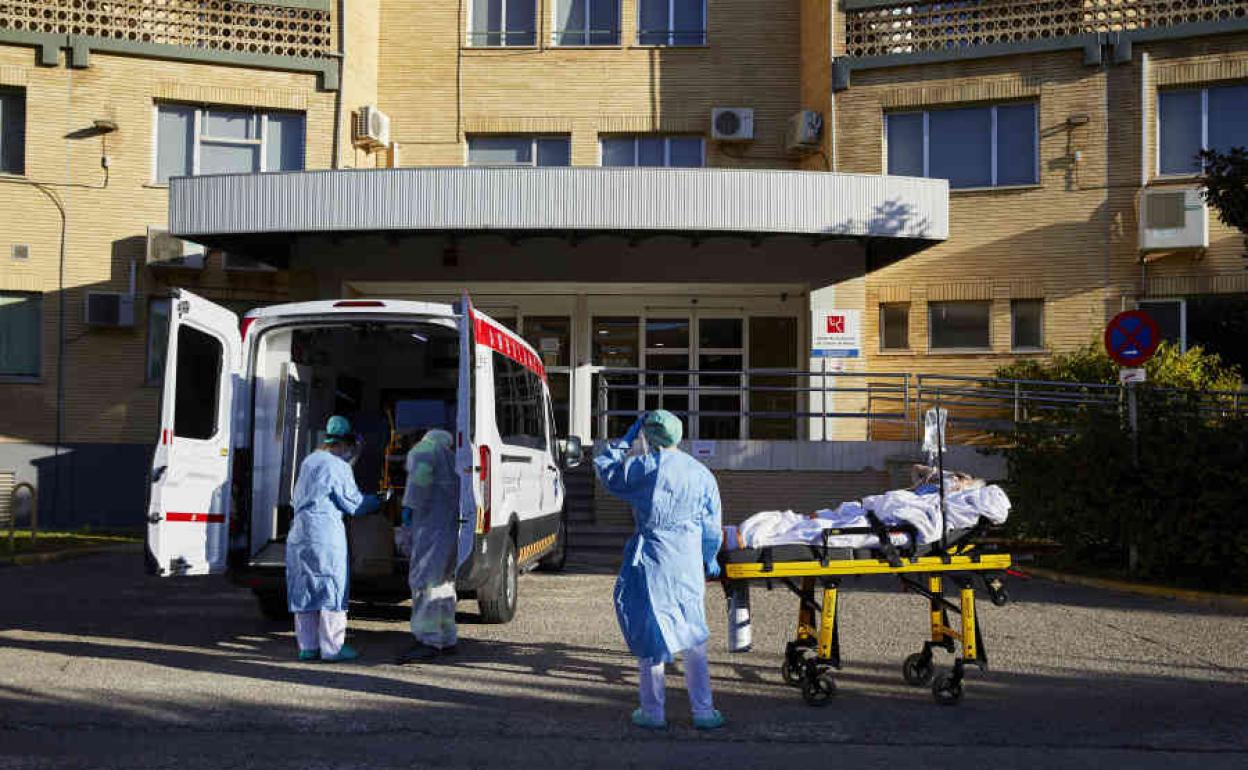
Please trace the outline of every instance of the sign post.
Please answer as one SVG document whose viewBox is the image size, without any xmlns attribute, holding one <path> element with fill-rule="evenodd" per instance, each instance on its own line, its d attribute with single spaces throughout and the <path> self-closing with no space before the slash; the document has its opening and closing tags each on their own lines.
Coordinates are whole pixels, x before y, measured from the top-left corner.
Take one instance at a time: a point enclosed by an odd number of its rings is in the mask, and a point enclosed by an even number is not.
<svg viewBox="0 0 1248 770">
<path fill-rule="evenodd" d="M 1111 320 L 1104 331 L 1104 343 L 1108 356 L 1122 367 L 1119 373 L 1120 383 L 1127 389 L 1128 421 L 1132 439 L 1133 463 L 1138 467 L 1139 461 L 1137 386 L 1147 378 L 1143 366 L 1154 354 L 1160 342 L 1160 332 L 1156 323 L 1146 312 L 1136 310 L 1119 313 Z M 1138 548 L 1124 520 L 1123 538 L 1128 548 L 1128 570 L 1134 573 L 1138 560 Z"/>
<path fill-rule="evenodd" d="M 857 358 L 861 356 L 860 327 L 860 312 L 856 310 L 842 310 L 814 305 L 811 310 L 811 357 L 820 359 L 822 413 L 821 420 L 823 441 L 829 440 L 828 431 L 829 394 L 828 387 L 828 374 L 844 372 L 844 359 Z"/>
</svg>

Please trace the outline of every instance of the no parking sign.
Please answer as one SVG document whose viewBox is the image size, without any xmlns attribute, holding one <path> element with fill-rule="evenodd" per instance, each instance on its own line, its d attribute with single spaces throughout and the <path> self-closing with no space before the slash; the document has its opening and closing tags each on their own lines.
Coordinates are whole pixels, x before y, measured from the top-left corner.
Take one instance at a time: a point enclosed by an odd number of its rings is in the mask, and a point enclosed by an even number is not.
<svg viewBox="0 0 1248 770">
<path fill-rule="evenodd" d="M 1153 356 L 1160 342 L 1160 333 L 1157 323 L 1144 311 L 1135 310 L 1119 313 L 1108 323 L 1104 334 L 1104 342 L 1107 353 L 1115 362 L 1125 367 L 1137 367 L 1142 365 Z"/>
</svg>

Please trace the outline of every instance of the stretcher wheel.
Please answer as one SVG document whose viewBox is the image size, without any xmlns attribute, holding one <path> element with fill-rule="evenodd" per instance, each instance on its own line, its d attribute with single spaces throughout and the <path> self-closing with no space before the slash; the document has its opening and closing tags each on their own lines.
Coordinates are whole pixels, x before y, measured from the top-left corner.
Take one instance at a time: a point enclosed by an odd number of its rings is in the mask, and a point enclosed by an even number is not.
<svg viewBox="0 0 1248 770">
<path fill-rule="evenodd" d="M 932 693 L 936 702 L 942 705 L 956 705 L 961 701 L 963 694 L 962 683 L 949 674 L 941 674 L 935 678 L 932 684 Z"/>
<path fill-rule="evenodd" d="M 989 593 L 992 604 L 998 607 L 1006 606 L 1011 600 L 1008 590 L 1004 586 L 998 590 L 990 590 Z"/>
<path fill-rule="evenodd" d="M 807 704 L 813 706 L 825 706 L 836 693 L 836 684 L 831 670 L 827 668 L 811 669 L 802 683 L 802 695 Z"/>
<path fill-rule="evenodd" d="M 932 680 L 935 674 L 935 667 L 930 655 L 922 653 L 915 653 L 908 656 L 903 663 L 902 671 L 904 681 L 911 686 L 919 687 L 928 685 Z"/>
<path fill-rule="evenodd" d="M 798 687 L 802 686 L 804 679 L 804 670 L 805 664 L 787 657 L 782 664 L 782 677 L 784 682 L 789 686 Z"/>
</svg>

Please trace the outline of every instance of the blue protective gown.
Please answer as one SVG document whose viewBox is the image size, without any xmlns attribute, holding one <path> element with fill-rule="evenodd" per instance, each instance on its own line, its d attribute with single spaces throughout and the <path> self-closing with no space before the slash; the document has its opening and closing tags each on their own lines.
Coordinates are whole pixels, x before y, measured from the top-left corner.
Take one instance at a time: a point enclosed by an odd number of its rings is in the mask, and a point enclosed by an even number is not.
<svg viewBox="0 0 1248 770">
<path fill-rule="evenodd" d="M 705 563 L 714 558 L 720 544 L 722 511 L 717 483 L 708 468 L 680 450 L 656 450 L 637 457 L 626 457 L 629 445 L 621 440 L 608 444 L 595 459 L 596 471 L 606 488 L 632 506 L 636 531 L 627 544 L 614 595 L 617 619 L 631 653 L 641 659 L 670 662 L 676 654 L 705 642 L 710 637 L 705 618 Z"/>
<path fill-rule="evenodd" d="M 347 462 L 328 451 L 316 451 L 309 454 L 300 466 L 293 497 L 294 518 L 286 543 L 286 574 L 289 608 L 292 612 L 347 611 L 349 567 L 347 541 L 343 516 L 366 512 L 371 508 L 357 487 L 352 468 Z"/>
<path fill-rule="evenodd" d="M 446 431 L 434 430 L 409 451 L 406 462 L 408 476 L 402 505 L 411 511 L 409 530 L 411 549 L 409 584 L 414 592 L 452 579 L 457 559 L 460 481 L 456 471 L 452 437 Z"/>
</svg>

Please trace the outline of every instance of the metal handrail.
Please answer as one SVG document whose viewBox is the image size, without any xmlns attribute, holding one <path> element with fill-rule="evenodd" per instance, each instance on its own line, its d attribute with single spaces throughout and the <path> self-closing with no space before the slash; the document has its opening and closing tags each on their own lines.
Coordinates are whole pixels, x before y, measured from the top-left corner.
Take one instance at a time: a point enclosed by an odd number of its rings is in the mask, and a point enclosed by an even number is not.
<svg viewBox="0 0 1248 770">
<path fill-rule="evenodd" d="M 605 436 L 609 417 L 639 415 L 644 409 L 646 396 L 676 394 L 689 397 L 688 409 L 676 411 L 689 417 L 734 417 L 740 419 L 859 419 L 908 424 L 907 438 L 916 438 L 922 434 L 921 420 L 925 408 L 938 401 L 960 424 L 973 429 L 1006 429 L 1041 416 L 1083 409 L 1122 411 L 1125 407 L 1125 386 L 1111 384 L 1020 379 L 964 375 L 893 372 L 845 372 L 775 369 L 712 370 L 708 369 L 660 370 L 634 367 L 598 368 L 598 408 L 592 411 L 599 436 Z M 1248 391 L 1211 390 L 1201 391 L 1148 387 L 1149 394 L 1195 410 L 1196 414 L 1212 417 L 1243 414 L 1248 410 Z M 749 404 L 750 394 L 795 394 L 797 402 L 788 410 L 752 410 Z M 700 409 L 699 395 L 741 395 L 739 409 Z M 818 409 L 817 405 L 836 395 L 866 398 L 861 410 Z M 635 408 L 610 408 L 611 391 L 637 393 Z M 707 379 L 719 383 L 725 378 L 734 378 L 735 384 L 702 384 Z M 796 381 L 774 384 L 775 379 Z"/>
</svg>

